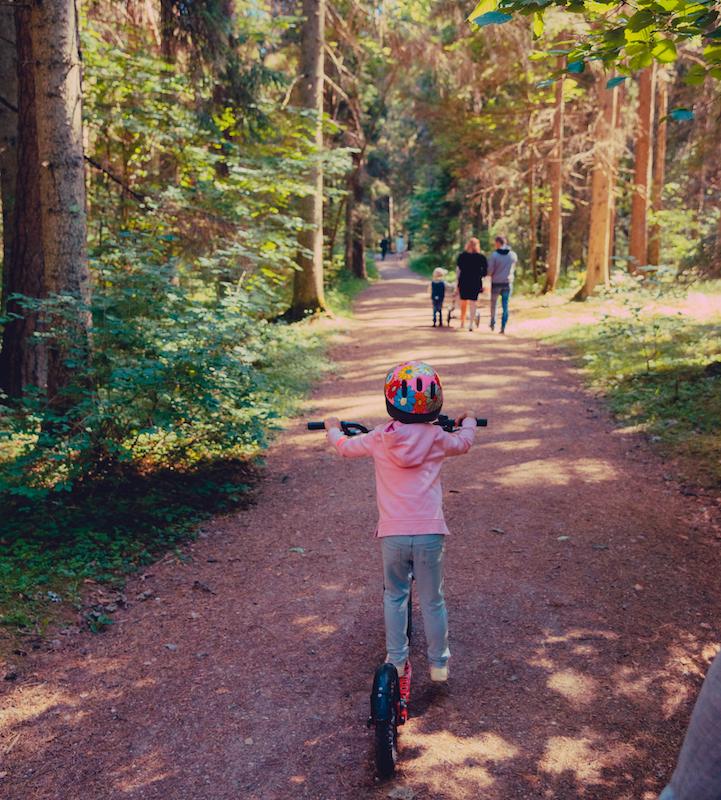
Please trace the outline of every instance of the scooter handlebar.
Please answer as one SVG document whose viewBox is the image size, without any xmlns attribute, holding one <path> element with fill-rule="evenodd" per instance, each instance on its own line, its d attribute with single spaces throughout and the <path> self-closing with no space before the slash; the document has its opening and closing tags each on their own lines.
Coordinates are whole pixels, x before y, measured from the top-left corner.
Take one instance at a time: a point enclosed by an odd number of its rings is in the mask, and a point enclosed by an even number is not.
<svg viewBox="0 0 721 800">
<path fill-rule="evenodd" d="M 346 435 L 355 435 L 359 433 L 367 433 L 368 429 L 360 423 L 353 422 L 341 421 L 341 428 Z M 435 423 L 450 431 L 455 429 L 454 419 L 444 415 L 439 415 L 437 422 Z M 322 421 L 311 421 L 307 423 L 307 429 L 312 431 L 325 430 L 325 423 Z M 484 418 L 476 418 L 476 423 L 478 427 L 487 427 L 489 421 Z"/>
</svg>

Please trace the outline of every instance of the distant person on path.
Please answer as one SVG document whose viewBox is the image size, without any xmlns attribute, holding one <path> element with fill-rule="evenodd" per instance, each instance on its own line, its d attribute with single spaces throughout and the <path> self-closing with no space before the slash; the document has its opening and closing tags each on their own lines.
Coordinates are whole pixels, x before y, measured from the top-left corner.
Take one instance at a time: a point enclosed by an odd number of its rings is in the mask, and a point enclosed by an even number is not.
<svg viewBox="0 0 721 800">
<path fill-rule="evenodd" d="M 385 260 L 387 254 L 390 248 L 390 242 L 388 237 L 384 236 L 380 242 L 380 248 L 381 252 L 382 260 Z"/>
<path fill-rule="evenodd" d="M 404 237 L 402 233 L 397 235 L 396 246 L 396 253 L 401 256 L 405 250 L 405 242 Z"/>
<path fill-rule="evenodd" d="M 420 602 L 426 635 L 431 681 L 444 683 L 448 678 L 448 622 L 444 591 L 443 567 L 447 529 L 443 514 L 440 470 L 445 458 L 465 454 L 473 444 L 476 425 L 475 414 L 467 410 L 456 422 L 461 430 L 450 433 L 432 424 L 442 409 L 443 395 L 439 377 L 431 365 L 418 361 L 407 361 L 396 366 L 387 373 L 384 390 L 386 409 L 392 419 L 366 434 L 351 437 L 345 436 L 336 417 L 325 419 L 328 441 L 341 456 L 348 458 L 370 457 L 374 460 L 379 521 L 375 533 L 381 545 L 384 575 L 384 613 L 386 633 L 387 662 L 392 663 L 399 672 L 401 697 L 407 697 L 411 674 L 407 632 L 408 610 L 412 568 L 416 594 Z"/>
<path fill-rule="evenodd" d="M 436 317 L 438 317 L 438 326 L 443 327 L 443 305 L 445 297 L 445 293 L 446 287 L 444 278 L 445 270 L 441 268 L 436 268 L 433 273 L 430 290 L 433 307 L 433 327 L 437 327 Z"/>
<path fill-rule="evenodd" d="M 696 702 L 675 770 L 670 781 L 658 800 L 719 800 L 721 796 L 721 655 L 717 655 L 711 665 Z"/>
<path fill-rule="evenodd" d="M 504 335 L 509 316 L 509 301 L 512 290 L 515 266 L 517 262 L 517 255 L 508 245 L 505 236 L 495 237 L 496 249 L 490 256 L 488 264 L 488 274 L 491 280 L 490 327 L 492 331 L 495 329 L 497 300 L 500 295 L 502 305 L 502 312 L 500 333 Z"/>
<path fill-rule="evenodd" d="M 478 296 L 483 290 L 483 277 L 487 274 L 488 266 L 487 260 L 481 252 L 479 240 L 475 237 L 468 240 L 465 249 L 457 258 L 457 287 L 460 298 L 460 328 L 464 328 L 467 311 L 468 313 L 470 303 L 469 331 L 473 331 Z"/>
</svg>

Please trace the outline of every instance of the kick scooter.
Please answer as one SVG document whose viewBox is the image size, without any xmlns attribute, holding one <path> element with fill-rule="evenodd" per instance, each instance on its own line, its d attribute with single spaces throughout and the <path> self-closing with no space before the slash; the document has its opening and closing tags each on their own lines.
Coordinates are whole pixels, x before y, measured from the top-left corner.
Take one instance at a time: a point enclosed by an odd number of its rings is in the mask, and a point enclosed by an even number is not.
<svg viewBox="0 0 721 800">
<path fill-rule="evenodd" d="M 411 677 L 410 662 L 407 663 L 407 673 L 404 687 L 405 691 L 401 692 L 401 678 L 395 665 L 386 662 L 380 665 L 375 671 L 370 700 L 370 715 L 367 722 L 367 728 L 374 727 L 374 751 L 376 768 L 379 778 L 389 778 L 394 775 L 398 757 L 397 743 L 399 726 L 405 724 L 408 718 L 408 705 L 410 698 L 410 681 Z M 357 422 L 341 421 L 341 428 L 345 435 L 352 436 L 370 432 L 367 427 Z M 444 415 L 440 415 L 435 423 L 448 432 L 456 430 L 454 420 Z M 412 573 L 411 577 L 411 590 L 408 601 L 407 637 L 410 644 L 412 632 Z M 307 423 L 308 430 L 325 430 L 324 421 Z M 476 422 L 479 427 L 487 427 L 487 419 L 476 418 Z"/>
</svg>

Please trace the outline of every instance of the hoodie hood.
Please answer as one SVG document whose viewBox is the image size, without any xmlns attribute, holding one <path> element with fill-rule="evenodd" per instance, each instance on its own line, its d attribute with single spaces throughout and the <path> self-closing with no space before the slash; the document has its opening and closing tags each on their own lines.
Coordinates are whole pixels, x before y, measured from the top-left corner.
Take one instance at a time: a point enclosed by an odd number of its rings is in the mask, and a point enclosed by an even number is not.
<svg viewBox="0 0 721 800">
<path fill-rule="evenodd" d="M 436 430 L 427 423 L 405 424 L 398 421 L 394 421 L 382 428 L 381 437 L 385 453 L 390 461 L 399 467 L 406 468 L 419 466 L 425 462 L 434 443 Z"/>
<path fill-rule="evenodd" d="M 496 252 L 502 255 L 506 255 L 510 252 L 510 248 L 497 248 Z"/>
</svg>

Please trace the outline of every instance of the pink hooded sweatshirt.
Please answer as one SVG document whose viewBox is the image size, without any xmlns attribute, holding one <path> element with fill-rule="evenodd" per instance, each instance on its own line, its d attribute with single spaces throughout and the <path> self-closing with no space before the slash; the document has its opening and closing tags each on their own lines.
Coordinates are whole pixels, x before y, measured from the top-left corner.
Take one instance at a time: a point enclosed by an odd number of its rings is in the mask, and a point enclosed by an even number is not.
<svg viewBox="0 0 721 800">
<path fill-rule="evenodd" d="M 377 427 L 367 434 L 347 438 L 338 428 L 329 431 L 327 437 L 342 457 L 350 458 L 370 457 L 374 458 L 379 518 L 375 536 L 435 534 L 449 534 L 443 515 L 440 470 L 444 458 L 467 453 L 474 441 L 476 424 L 474 419 L 465 418 L 460 432 L 448 433 L 439 426 L 428 423 L 409 424 L 393 421 Z"/>
</svg>

